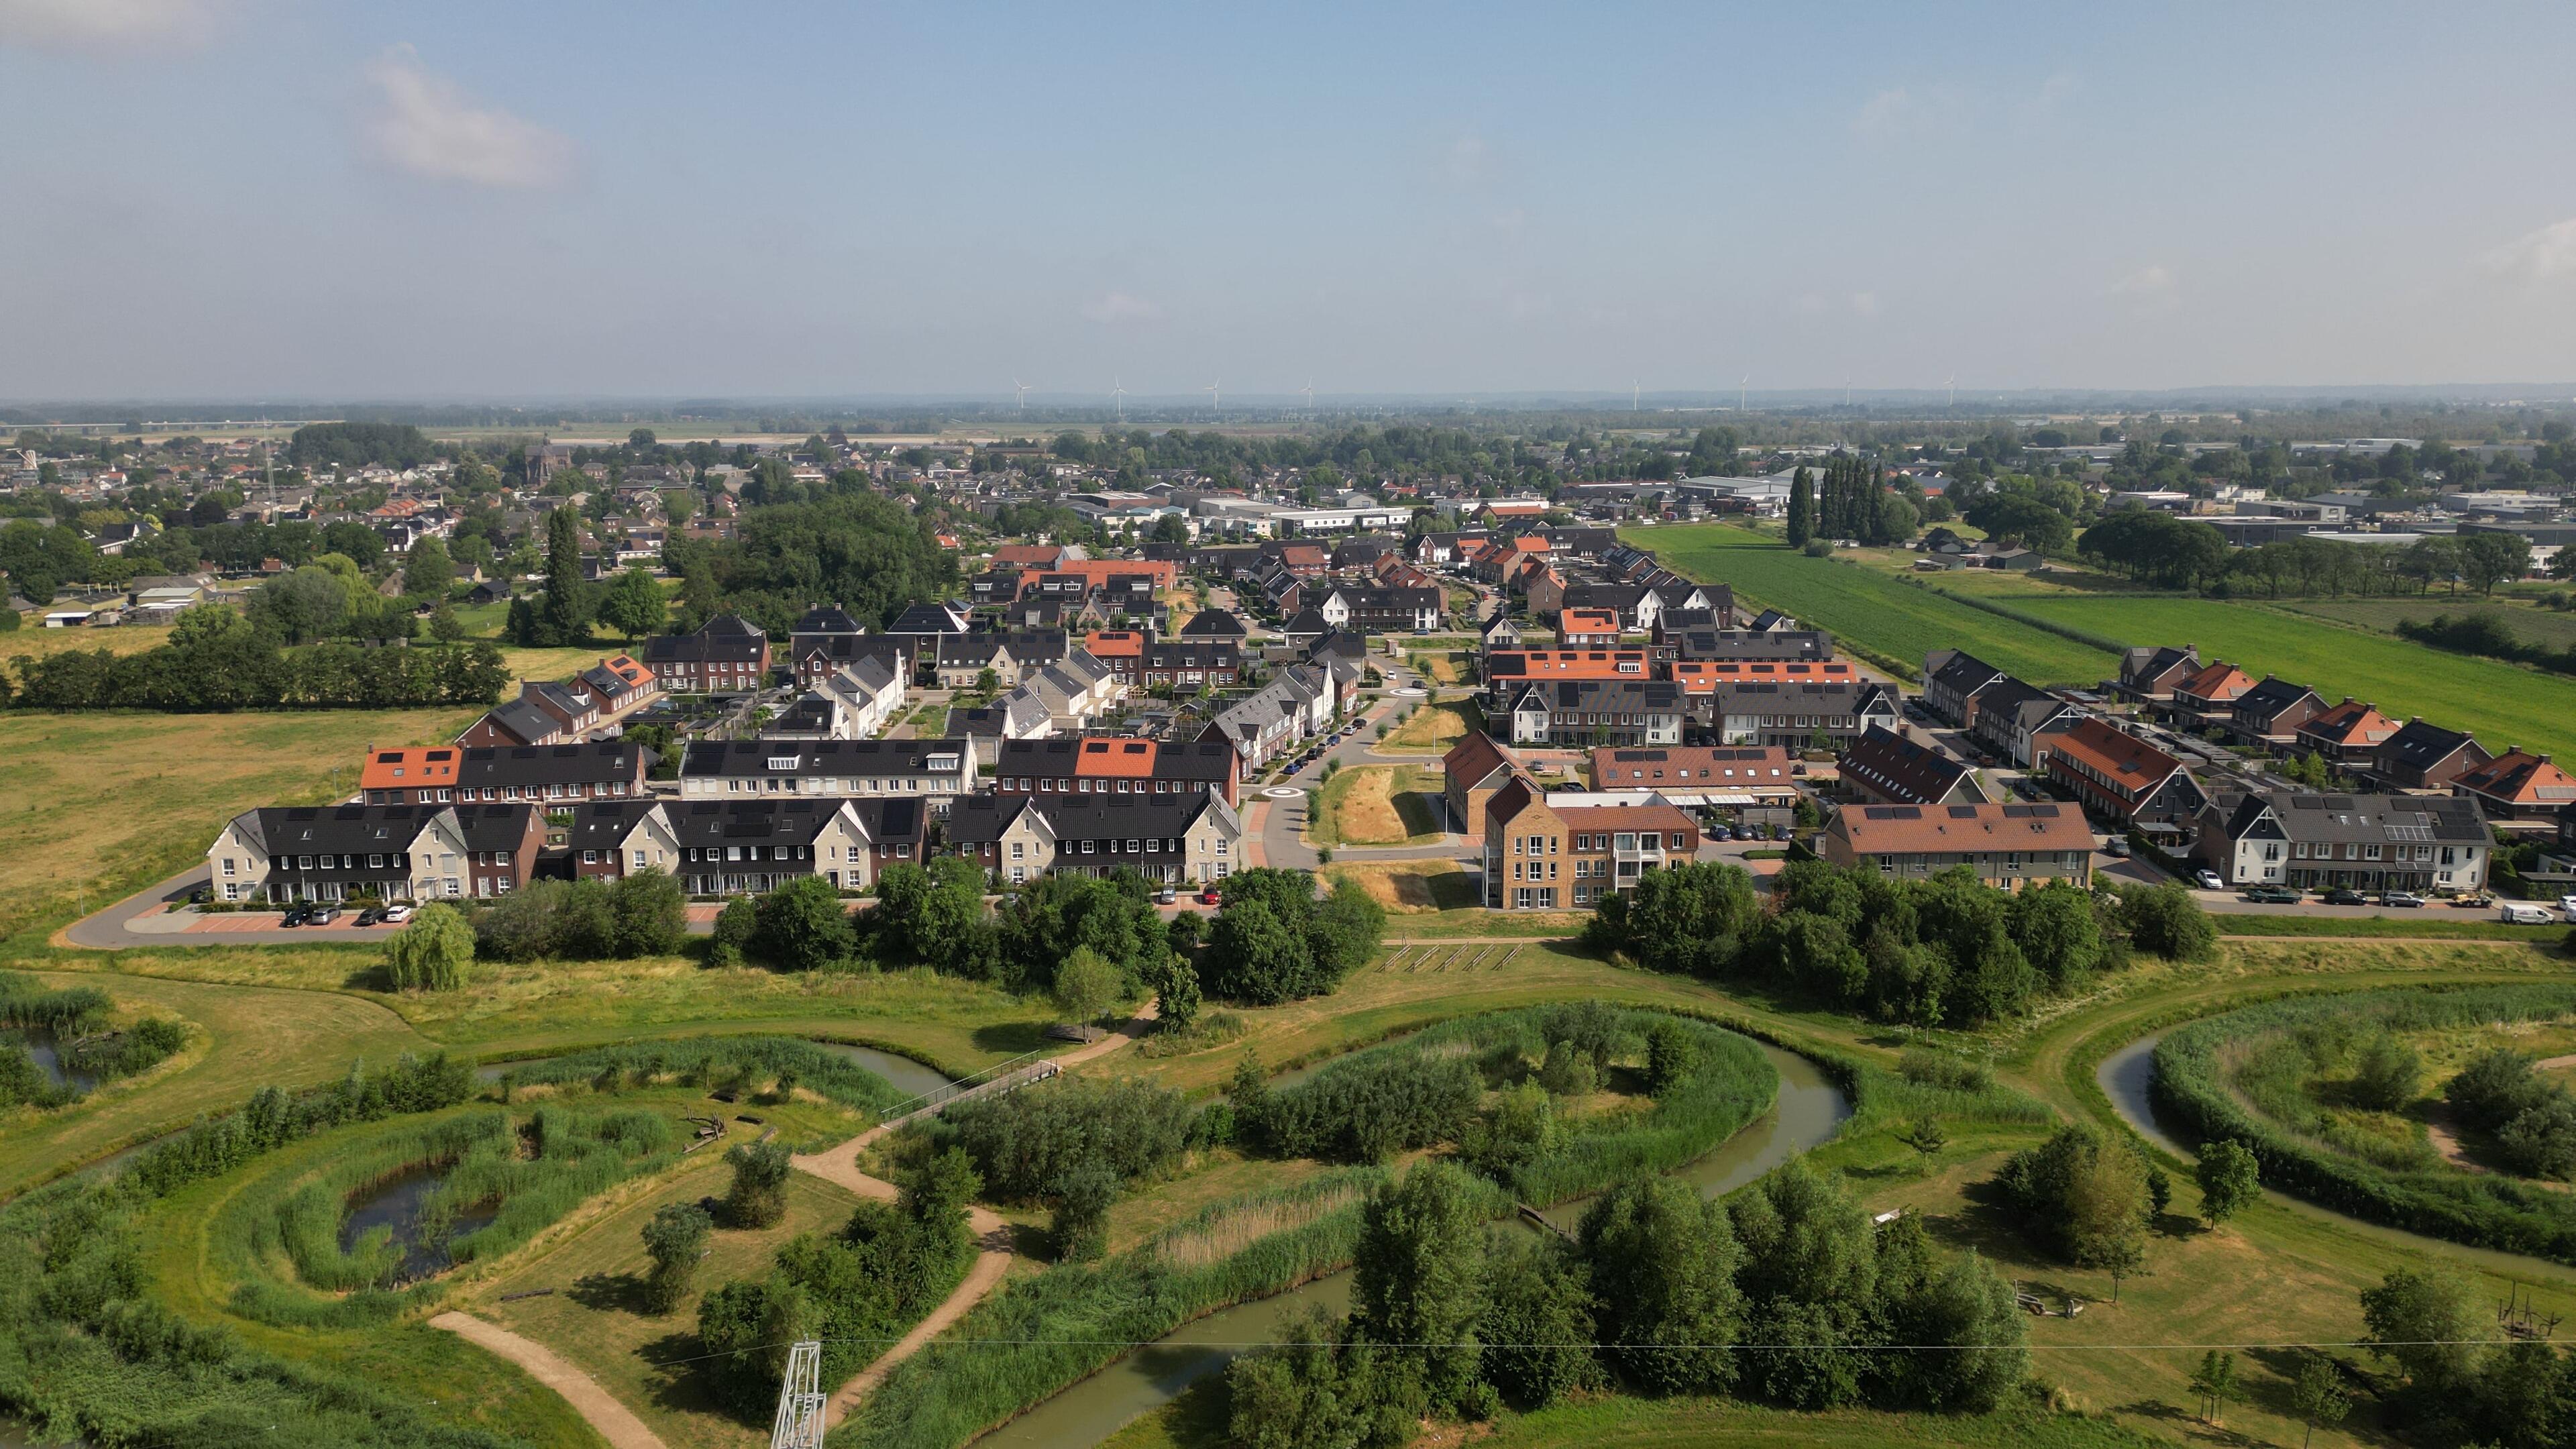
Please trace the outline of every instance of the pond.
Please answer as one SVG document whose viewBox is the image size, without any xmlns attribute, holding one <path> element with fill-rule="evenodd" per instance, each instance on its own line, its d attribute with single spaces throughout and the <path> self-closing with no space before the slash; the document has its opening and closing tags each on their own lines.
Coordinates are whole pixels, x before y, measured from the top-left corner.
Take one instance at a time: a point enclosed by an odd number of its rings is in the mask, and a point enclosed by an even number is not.
<svg viewBox="0 0 2576 1449">
<path fill-rule="evenodd" d="M 48 1032 L 25 1031 L 15 1033 L 15 1039 L 28 1053 L 52 1087 L 69 1086 L 83 1094 L 94 1091 L 98 1084 L 97 1078 L 86 1074 L 68 1072 L 63 1065 L 59 1042 Z"/>
<path fill-rule="evenodd" d="M 338 1234 L 341 1251 L 350 1252 L 366 1234 L 382 1227 L 390 1230 L 394 1244 L 404 1252 L 395 1280 L 403 1284 L 437 1274 L 454 1265 L 447 1246 L 453 1239 L 476 1231 L 492 1222 L 497 1210 L 480 1206 L 453 1214 L 442 1233 L 427 1232 L 420 1218 L 421 1208 L 443 1181 L 439 1173 L 424 1167 L 413 1169 L 377 1184 L 352 1197 Z"/>
<path fill-rule="evenodd" d="M 1098 1444 L 1135 1419 L 1175 1399 L 1192 1384 L 1221 1369 L 1243 1348 L 1265 1342 L 1280 1321 L 1318 1304 L 1337 1314 L 1347 1309 L 1352 1275 L 1345 1270 L 1282 1294 L 1212 1313 L 1133 1353 L 1059 1393 L 976 1443 L 996 1449 L 1081 1449 Z M 1793 1155 L 1830 1140 L 1853 1111 L 1849 1099 L 1811 1060 L 1757 1041 L 1780 1077 L 1776 1105 L 1715 1149 L 1677 1171 L 1706 1197 L 1716 1197 L 1750 1182 Z M 1579 1220 L 1588 1198 L 1551 1207 L 1544 1216 L 1568 1226 Z"/>
</svg>

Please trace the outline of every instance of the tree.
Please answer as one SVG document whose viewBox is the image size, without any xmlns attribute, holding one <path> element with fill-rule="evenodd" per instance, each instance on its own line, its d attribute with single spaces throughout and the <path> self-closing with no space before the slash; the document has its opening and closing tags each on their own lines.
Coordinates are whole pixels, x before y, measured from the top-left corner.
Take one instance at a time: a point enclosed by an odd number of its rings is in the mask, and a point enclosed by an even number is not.
<svg viewBox="0 0 2576 1449">
<path fill-rule="evenodd" d="M 758 915 L 756 906 L 750 898 L 737 896 L 729 900 L 719 913 L 712 931 L 709 957 L 711 964 L 722 966 L 740 966 L 758 933 Z"/>
<path fill-rule="evenodd" d="M 420 907 L 411 921 L 386 942 L 385 962 L 395 989 L 452 990 L 462 985 L 465 972 L 475 958 L 476 933 L 457 908 L 438 902 Z"/>
<path fill-rule="evenodd" d="M 2201 1402 L 2201 1418 L 2214 1426 L 2219 1423 L 2219 1405 L 2238 1396 L 2236 1359 L 2232 1351 L 2208 1350 L 2190 1377 L 2190 1386 Z"/>
<path fill-rule="evenodd" d="M 252 593 L 247 607 L 251 619 L 272 629 L 289 644 L 302 643 L 335 632 L 349 613 L 349 593 L 335 572 L 319 565 L 307 565 L 269 580 Z"/>
<path fill-rule="evenodd" d="M 2352 1395 L 2333 1359 L 2321 1354 L 2312 1354 L 2303 1359 L 2291 1386 L 2291 1401 L 2294 1414 L 2307 1426 L 2302 1449 L 2312 1443 L 2314 1429 L 2321 1425 L 2330 1427 L 2341 1423 L 2352 1406 Z"/>
<path fill-rule="evenodd" d="M 1572 1392 L 1601 1387 L 1605 1376 L 1591 1345 L 1598 1333 L 1584 1266 L 1560 1241 L 1550 1238 L 1489 1257 L 1484 1291 L 1484 1312 L 1476 1331 L 1482 1350 L 1481 1374 L 1496 1390 L 1524 1408 L 1541 1408 Z"/>
<path fill-rule="evenodd" d="M 2414 1099 L 2421 1087 L 2422 1061 L 2415 1049 L 2384 1030 L 2362 1046 L 2351 1094 L 2362 1106 L 2385 1111 L 2398 1109 Z"/>
<path fill-rule="evenodd" d="M 1082 1262 L 1096 1260 L 1106 1251 L 1108 1214 L 1119 1193 L 1120 1179 L 1115 1171 L 1096 1157 L 1083 1161 L 1057 1179 L 1054 1189 L 1056 1204 L 1050 1230 L 1059 1262 Z"/>
<path fill-rule="evenodd" d="M 1100 954 L 1088 947 L 1077 947 L 1058 968 L 1051 991 L 1055 1004 L 1071 1023 L 1087 1029 L 1116 998 L 1121 983 L 1118 971 Z"/>
<path fill-rule="evenodd" d="M 1742 1316 L 1742 1302 L 1734 1282 L 1740 1254 L 1723 1207 L 1701 1200 L 1689 1184 L 1671 1177 L 1654 1176 L 1623 1183 L 1604 1194 L 1584 1216 L 1578 1236 L 1607 1343 L 1626 1372 L 1647 1388 L 1664 1393 L 1709 1393 L 1732 1384 L 1737 1370 L 1733 1352 Z"/>
<path fill-rule="evenodd" d="M 2178 961 L 2204 960 L 2215 950 L 2216 928 L 2197 900 L 2178 882 L 2168 880 L 2160 885 L 2120 887 L 2121 916 L 2134 944 L 2140 949 Z"/>
<path fill-rule="evenodd" d="M 676 878 L 655 867 L 622 876 L 610 889 L 609 901 L 613 927 L 612 953 L 622 960 L 677 953 L 686 938 L 687 906 L 684 888 Z"/>
<path fill-rule="evenodd" d="M 441 644 L 452 644 L 465 638 L 465 629 L 462 621 L 448 601 L 441 600 L 434 608 L 428 621 L 429 632 L 433 640 Z"/>
<path fill-rule="evenodd" d="M 434 535 L 417 540 L 406 555 L 403 576 L 403 590 L 409 596 L 436 601 L 445 601 L 456 574 L 445 543 Z"/>
<path fill-rule="evenodd" d="M 1793 474 L 1787 510 L 1787 543 L 1794 548 L 1803 548 L 1815 535 L 1815 504 L 1813 479 L 1809 470 L 1801 465 Z"/>
<path fill-rule="evenodd" d="M 2483 594 L 2491 596 L 2496 583 L 2522 578 L 2530 572 L 2531 551 L 2529 541 L 2516 534 L 2492 531 L 2463 532 L 2455 538 L 2461 573 Z"/>
<path fill-rule="evenodd" d="M 623 636 L 631 647 L 636 640 L 659 629 L 668 617 L 668 607 L 659 583 L 649 571 L 639 566 L 632 566 L 619 574 L 600 600 L 599 619 Z"/>
<path fill-rule="evenodd" d="M 712 1217 L 701 1207 L 694 1202 L 663 1204 L 641 1230 L 644 1246 L 651 1263 L 643 1288 L 646 1311 L 656 1315 L 671 1313 L 685 1295 L 712 1230 Z"/>
<path fill-rule="evenodd" d="M 755 924 L 749 952 L 780 970 L 812 971 L 847 958 L 856 942 L 852 925 L 835 886 L 820 876 L 807 875 L 795 879 L 761 897 L 754 908 Z"/>
<path fill-rule="evenodd" d="M 1367 1202 L 1354 1259 L 1352 1326 L 1354 1335 L 1390 1347 L 1389 1366 L 1417 1378 L 1433 1410 L 1480 1414 L 1491 1396 L 1482 1384 L 1476 1326 L 1483 1313 L 1485 1217 L 1473 1179 L 1454 1163 L 1435 1160 L 1417 1164 L 1400 1181 L 1383 1184 Z"/>
<path fill-rule="evenodd" d="M 2259 1196 L 2259 1165 L 2253 1153 L 2242 1144 L 2229 1139 L 2202 1143 L 2195 1172 L 2202 1194 L 2202 1215 L 2214 1228 Z"/>
<path fill-rule="evenodd" d="M 1400 1444 L 1410 1437 L 1414 1417 L 1392 1400 L 1375 1345 L 1347 1341 L 1347 1329 L 1320 1305 L 1279 1325 L 1273 1343 L 1237 1358 L 1227 1367 L 1228 1439 L 1246 1449 L 1350 1449 L 1354 1446 Z"/>
<path fill-rule="evenodd" d="M 2394 1362 L 2416 1392 L 2437 1403 L 2468 1388 L 2477 1362 L 2474 1343 L 2492 1337 L 2492 1330 L 2481 1323 L 2467 1283 L 2439 1268 L 2427 1270 L 2400 1269 L 2387 1274 L 2380 1285 L 2360 1293 L 2364 1321 L 2374 1352 Z"/>
<path fill-rule="evenodd" d="M 783 1143 L 774 1141 L 737 1145 L 728 1151 L 725 1160 L 735 1171 L 724 1205 L 728 1224 L 740 1228 L 764 1228 L 776 1225 L 786 1215 L 785 1186 L 791 1167 L 789 1148 Z"/>
<path fill-rule="evenodd" d="M 583 580 L 580 529 L 574 509 L 559 506 L 548 514 L 546 522 L 546 583 L 530 622 L 531 635 L 518 642 L 544 647 L 559 647 L 586 642 L 588 632 L 587 588 Z"/>
</svg>

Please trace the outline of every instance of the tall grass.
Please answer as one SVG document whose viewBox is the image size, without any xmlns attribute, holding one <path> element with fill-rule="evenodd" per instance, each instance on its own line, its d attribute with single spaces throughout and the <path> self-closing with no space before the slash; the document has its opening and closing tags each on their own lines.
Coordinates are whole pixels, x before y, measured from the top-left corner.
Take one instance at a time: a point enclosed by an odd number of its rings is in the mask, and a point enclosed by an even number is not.
<svg viewBox="0 0 2576 1449">
<path fill-rule="evenodd" d="M 2398 1033 L 2554 1018 L 2576 1013 L 2576 984 L 2513 984 L 2445 991 L 2417 988 L 2295 997 L 2251 1006 L 2172 1030 L 2158 1042 L 2152 1091 L 2158 1112 L 2200 1139 L 2240 1141 L 2256 1155 L 2266 1184 L 2364 1218 L 2451 1241 L 2576 1263 L 2576 1196 L 2499 1175 L 2475 1175 L 2397 1148 L 2364 1132 L 2326 1130 L 2304 1089 L 2325 1038 L 2382 1029 Z"/>
<path fill-rule="evenodd" d="M 852 1061 L 801 1037 L 765 1036 L 708 1036 L 605 1046 L 508 1068 L 500 1079 L 506 1091 L 519 1087 L 587 1082 L 609 1088 L 674 1081 L 704 1086 L 734 1085 L 745 1089 L 770 1087 L 783 1078 L 853 1110 L 880 1115 L 905 1101 L 909 1095 Z"/>
<path fill-rule="evenodd" d="M 1058 1267 L 1011 1283 L 962 1319 L 953 1341 L 941 1340 L 903 1363 L 831 1438 L 838 1449 L 950 1449 L 1025 1411 L 1124 1354 L 1128 1343 L 1150 1343 L 1214 1309 L 1286 1290 L 1346 1265 L 1354 1255 L 1364 1196 L 1387 1177 L 1381 1168 L 1358 1168 L 1329 1173 L 1289 1189 L 1215 1205 L 1130 1251 L 1095 1265 Z M 1231 1237 L 1232 1229 L 1269 1212 L 1294 1226 L 1255 1238 L 1211 1261 L 1205 1247 Z M 1510 1208 L 1497 1190 L 1487 1209 L 1496 1216 Z"/>
<path fill-rule="evenodd" d="M 24 973 L 0 970 L 0 1025 L 49 1033 L 62 1040 L 102 1029 L 106 1025 L 113 1003 L 108 995 L 95 987 L 52 988 Z"/>
</svg>

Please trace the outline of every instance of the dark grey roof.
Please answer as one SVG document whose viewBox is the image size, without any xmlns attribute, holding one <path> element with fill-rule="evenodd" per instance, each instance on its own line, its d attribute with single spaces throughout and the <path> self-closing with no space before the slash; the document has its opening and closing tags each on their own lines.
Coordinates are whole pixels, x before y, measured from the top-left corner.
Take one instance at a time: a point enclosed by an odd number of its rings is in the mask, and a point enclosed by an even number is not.
<svg viewBox="0 0 2576 1449">
<path fill-rule="evenodd" d="M 1216 637 L 1243 638 L 1248 632 L 1241 619 L 1230 610 L 1211 609 L 1199 611 L 1179 630 L 1179 637 L 1185 639 Z"/>
<path fill-rule="evenodd" d="M 2371 795 L 2274 792 L 2248 796 L 2239 804 L 2230 825 L 2230 836 L 2242 835 L 2262 813 L 2269 812 L 2288 839 L 2314 842 L 2487 844 L 2492 837 L 2475 800 L 2462 796 Z"/>
<path fill-rule="evenodd" d="M 1843 778 L 1861 782 L 1880 795 L 1892 797 L 1897 803 L 1943 803 L 1963 778 L 1972 776 L 1968 766 L 1939 751 L 1925 746 L 1904 734 L 1873 725 L 1856 738 L 1842 757 L 1839 768 Z"/>
<path fill-rule="evenodd" d="M 1664 633 L 1682 660 L 1830 660 L 1834 653 L 1831 635 L 1815 630 L 1757 630 L 1704 628 Z"/>
<path fill-rule="evenodd" d="M 460 805 L 455 808 L 467 849 L 474 851 L 516 851 L 526 839 L 530 822 L 541 807 L 534 804 L 523 802 Z"/>
<path fill-rule="evenodd" d="M 2274 677 L 2268 677 L 2236 698 L 2231 705 L 2233 711 L 2252 719 L 2273 719 L 2306 699 L 2317 698 L 2311 688 Z"/>
<path fill-rule="evenodd" d="M 831 820 L 843 802 L 836 799 L 765 799 L 686 801 L 666 806 L 666 814 L 682 847 L 718 847 L 749 844 L 809 844 Z"/>
<path fill-rule="evenodd" d="M 927 814 L 920 796 L 904 795 L 900 796 L 871 796 L 854 799 L 851 804 L 872 841 L 883 843 L 920 842 L 926 833 Z"/>
<path fill-rule="evenodd" d="M 250 823 L 269 854 L 336 852 L 384 852 L 405 850 L 432 818 L 450 807 L 438 805 L 343 805 L 310 807 L 269 807 L 249 812 Z"/>
<path fill-rule="evenodd" d="M 2420 767 L 2432 766 L 2473 742 L 2473 736 L 2467 732 L 2452 730 L 2418 719 L 2410 721 L 2379 746 L 2378 753 Z"/>
<path fill-rule="evenodd" d="M 1679 685 L 1666 681 L 1610 680 L 1566 680 L 1532 685 L 1547 706 L 1559 710 L 1650 712 L 1677 713 L 1684 707 L 1684 695 Z"/>
<path fill-rule="evenodd" d="M 840 607 L 833 605 L 820 605 L 810 610 L 796 622 L 791 633 L 796 635 L 836 633 L 841 634 L 857 634 L 863 630 L 858 620 Z"/>
<path fill-rule="evenodd" d="M 591 743 L 532 746 L 475 747 L 464 750 L 455 782 L 460 787 L 596 784 L 639 780 L 658 756 L 641 744 L 621 740 Z"/>
<path fill-rule="evenodd" d="M 487 714 L 488 721 L 523 742 L 536 742 L 550 739 L 562 733 L 563 723 L 527 697 L 523 696 L 496 707 Z"/>
<path fill-rule="evenodd" d="M 935 740 L 750 740 L 690 742 L 683 753 L 682 775 L 689 777 L 753 777 L 898 776 L 931 773 L 933 756 L 960 762 L 971 758 L 968 741 L 961 739 Z"/>
<path fill-rule="evenodd" d="M 626 799 L 622 800 L 580 802 L 571 808 L 573 822 L 567 834 L 567 845 L 574 849 L 613 849 L 618 847 L 647 816 L 664 807 L 660 802 L 649 799 Z"/>
</svg>

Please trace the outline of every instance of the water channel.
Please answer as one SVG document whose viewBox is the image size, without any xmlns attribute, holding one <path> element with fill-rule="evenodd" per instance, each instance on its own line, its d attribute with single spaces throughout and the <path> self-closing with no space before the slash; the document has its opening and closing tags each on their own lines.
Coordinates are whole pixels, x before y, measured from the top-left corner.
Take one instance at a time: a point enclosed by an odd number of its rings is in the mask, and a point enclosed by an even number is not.
<svg viewBox="0 0 2576 1449">
<path fill-rule="evenodd" d="M 2364 1237 L 2521 1282 L 2567 1283 L 2570 1269 L 2547 1259 L 2454 1243 L 2355 1217 L 2277 1190 L 2269 1190 L 2264 1197 L 2310 1218 L 2329 1222 Z M 2161 1127 L 2156 1117 L 2151 1089 L 2155 1071 L 2154 1053 L 2161 1035 L 2150 1035 L 2107 1055 L 2096 1069 L 2096 1082 L 2123 1121 L 2151 1143 L 2190 1164 L 2197 1153 Z"/>
<path fill-rule="evenodd" d="M 1083 1449 L 1102 1442 L 1128 1423 L 1176 1398 L 1192 1384 L 1221 1368 L 1245 1346 L 1266 1341 L 1280 1320 L 1318 1304 L 1337 1314 L 1347 1308 L 1351 1275 L 1345 1270 L 1282 1294 L 1216 1312 L 1124 1357 L 976 1442 L 991 1449 Z M 1780 1078 L 1774 1107 L 1719 1146 L 1677 1171 L 1706 1197 L 1716 1197 L 1754 1180 L 1794 1154 L 1830 1140 L 1852 1113 L 1849 1099 L 1811 1060 L 1757 1041 Z M 1589 1199 L 1577 1199 L 1546 1210 L 1548 1220 L 1569 1226 L 1578 1221 Z"/>
</svg>

